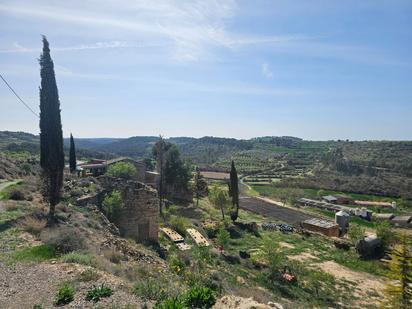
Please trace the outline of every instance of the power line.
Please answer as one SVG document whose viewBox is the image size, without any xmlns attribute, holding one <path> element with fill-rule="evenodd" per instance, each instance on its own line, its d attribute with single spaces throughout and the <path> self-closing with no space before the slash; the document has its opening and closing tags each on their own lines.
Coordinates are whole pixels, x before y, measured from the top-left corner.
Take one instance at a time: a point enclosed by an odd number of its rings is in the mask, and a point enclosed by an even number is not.
<svg viewBox="0 0 412 309">
<path fill-rule="evenodd" d="M 39 117 L 39 115 L 27 104 L 21 98 L 16 92 L 5 79 L 0 73 L 0 77 L 7 86 L 13 93 L 23 105 L 27 108 L 37 117 Z"/>
</svg>

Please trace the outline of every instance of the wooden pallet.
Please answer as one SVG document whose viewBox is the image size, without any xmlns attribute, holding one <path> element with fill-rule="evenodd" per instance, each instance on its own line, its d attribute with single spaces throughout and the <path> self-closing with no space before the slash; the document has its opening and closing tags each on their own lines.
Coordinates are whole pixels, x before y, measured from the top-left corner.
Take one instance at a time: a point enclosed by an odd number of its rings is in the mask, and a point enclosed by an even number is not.
<svg viewBox="0 0 412 309">
<path fill-rule="evenodd" d="M 196 230 L 192 228 L 190 228 L 186 230 L 187 232 L 195 242 L 198 246 L 208 246 L 210 245 L 207 239 L 201 234 Z"/>
<path fill-rule="evenodd" d="M 180 234 L 173 230 L 169 228 L 163 227 L 165 228 L 160 228 L 160 229 L 169 239 L 175 243 L 183 242 L 184 240 L 184 239 Z"/>
</svg>

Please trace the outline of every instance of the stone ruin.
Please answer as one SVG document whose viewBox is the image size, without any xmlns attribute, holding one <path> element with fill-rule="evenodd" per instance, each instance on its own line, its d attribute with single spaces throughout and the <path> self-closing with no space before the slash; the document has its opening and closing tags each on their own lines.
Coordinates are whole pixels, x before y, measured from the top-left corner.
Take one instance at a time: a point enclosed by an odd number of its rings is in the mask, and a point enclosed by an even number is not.
<svg viewBox="0 0 412 309">
<path fill-rule="evenodd" d="M 117 179 L 106 176 L 100 176 L 98 179 L 104 191 L 98 193 L 99 206 L 105 195 L 115 190 L 119 190 L 122 194 L 124 204 L 119 217 L 118 222 L 116 222 L 122 237 L 134 239 L 137 242 L 154 241 L 158 241 L 159 219 L 159 202 L 157 190 L 140 182 L 133 180 Z"/>
</svg>

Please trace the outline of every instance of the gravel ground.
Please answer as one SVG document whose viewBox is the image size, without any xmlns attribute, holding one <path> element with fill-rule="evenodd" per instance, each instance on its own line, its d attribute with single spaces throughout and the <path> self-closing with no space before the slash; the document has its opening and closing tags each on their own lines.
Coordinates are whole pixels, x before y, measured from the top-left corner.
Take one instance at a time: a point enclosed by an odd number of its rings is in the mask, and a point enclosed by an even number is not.
<svg viewBox="0 0 412 309">
<path fill-rule="evenodd" d="M 30 309 L 36 304 L 40 304 L 45 308 L 54 308 L 53 303 L 56 293 L 60 284 L 65 281 L 75 279 L 77 275 L 88 267 L 82 265 L 58 263 L 53 264 L 51 263 L 29 264 L 17 264 L 10 266 L 0 263 L 0 309 Z M 131 294 L 128 287 L 118 278 L 106 273 L 101 272 L 101 278 L 94 282 L 75 282 L 76 293 L 74 301 L 66 305 L 58 308 L 110 308 L 113 306 L 124 306 L 129 305 L 129 308 L 142 308 L 143 304 L 140 299 Z M 112 288 L 114 292 L 111 297 L 102 299 L 97 303 L 90 302 L 85 299 L 87 291 L 94 285 L 99 285 L 103 282 Z"/>
</svg>

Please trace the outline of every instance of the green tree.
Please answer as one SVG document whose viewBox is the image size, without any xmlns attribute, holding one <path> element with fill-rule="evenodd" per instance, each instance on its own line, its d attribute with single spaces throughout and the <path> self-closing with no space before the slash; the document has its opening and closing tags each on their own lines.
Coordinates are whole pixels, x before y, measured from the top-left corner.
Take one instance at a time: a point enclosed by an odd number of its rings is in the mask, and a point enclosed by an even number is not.
<svg viewBox="0 0 412 309">
<path fill-rule="evenodd" d="M 199 206 L 199 199 L 208 195 L 208 186 L 207 182 L 203 176 L 201 174 L 198 167 L 196 167 L 193 179 L 193 184 L 192 188 L 196 202 L 196 206 Z"/>
<path fill-rule="evenodd" d="M 375 225 L 377 238 L 380 238 L 385 249 L 386 250 L 387 250 L 390 243 L 394 240 L 395 236 L 388 221 L 383 221 L 379 222 Z"/>
<path fill-rule="evenodd" d="M 226 248 L 228 247 L 230 239 L 230 235 L 228 231 L 222 227 L 221 227 L 218 232 L 216 236 L 216 240 L 218 245 L 225 249 Z"/>
<path fill-rule="evenodd" d="M 228 206 L 230 202 L 229 197 L 227 191 L 216 185 L 213 185 L 210 190 L 208 197 L 211 203 L 217 208 L 221 210 L 222 218 L 224 221 L 225 219 L 225 210 Z"/>
<path fill-rule="evenodd" d="M 126 162 L 118 162 L 108 167 L 106 174 L 107 175 L 111 177 L 129 179 L 133 178 L 136 174 L 137 172 L 136 168 L 132 163 Z"/>
<path fill-rule="evenodd" d="M 183 188 L 187 190 L 190 177 L 189 167 L 184 163 L 180 157 L 179 151 L 176 145 L 172 144 L 168 150 L 165 155 L 164 178 L 166 184 L 174 191 L 178 188 Z"/>
<path fill-rule="evenodd" d="M 165 141 L 161 135 L 160 135 L 158 140 L 153 147 L 152 151 L 153 155 L 156 160 L 156 168 L 160 175 L 160 179 L 158 188 L 159 200 L 159 208 L 160 214 L 163 214 L 163 203 L 164 195 L 165 177 L 164 173 L 165 163 L 165 154 L 171 146 L 171 143 Z"/>
<path fill-rule="evenodd" d="M 232 208 L 233 208 L 230 215 L 233 222 L 237 221 L 239 209 L 239 190 L 238 177 L 234 162 L 232 159 L 231 166 L 230 177 L 229 194 L 232 200 Z"/>
<path fill-rule="evenodd" d="M 405 309 L 412 308 L 412 257 L 411 242 L 409 238 L 406 234 L 402 234 L 399 243 L 390 254 L 391 259 L 389 261 L 389 278 L 395 281 L 389 281 L 389 282 L 384 292 L 386 299 L 382 304 L 382 308 Z"/>
<path fill-rule="evenodd" d="M 123 200 L 121 192 L 117 190 L 113 190 L 110 194 L 106 195 L 102 203 L 102 207 L 103 211 L 108 219 L 116 224 L 118 220 L 123 206 Z"/>
<path fill-rule="evenodd" d="M 366 230 L 362 227 L 359 225 L 352 223 L 349 228 L 348 233 L 349 237 L 354 244 L 358 243 L 356 242 L 364 238 Z"/>
<path fill-rule="evenodd" d="M 42 193 L 44 197 L 49 203 L 49 223 L 53 222 L 55 218 L 55 207 L 60 201 L 63 178 L 64 163 L 63 140 L 60 110 L 60 104 L 54 69 L 54 65 L 50 55 L 50 51 L 49 44 L 45 36 L 43 36 L 43 51 L 39 59 L 41 80 L 40 93 L 40 163 L 42 170 Z"/>
<path fill-rule="evenodd" d="M 77 164 L 76 161 L 76 153 L 74 140 L 72 134 L 70 134 L 70 143 L 69 158 L 69 162 L 70 172 L 72 173 L 76 171 Z"/>
</svg>

